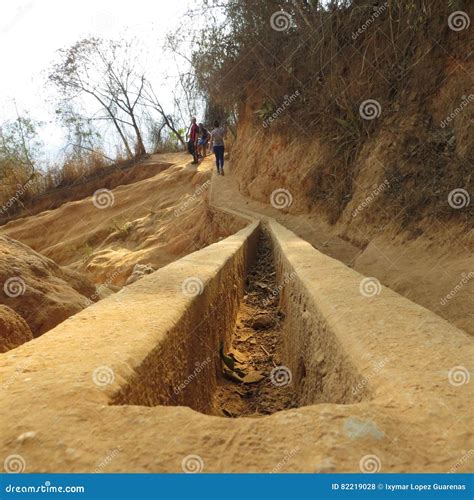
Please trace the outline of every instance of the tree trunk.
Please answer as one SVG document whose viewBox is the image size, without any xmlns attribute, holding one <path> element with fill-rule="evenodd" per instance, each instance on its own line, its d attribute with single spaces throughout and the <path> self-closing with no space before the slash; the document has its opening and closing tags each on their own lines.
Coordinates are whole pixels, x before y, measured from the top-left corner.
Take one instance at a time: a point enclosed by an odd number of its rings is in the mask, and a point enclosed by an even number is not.
<svg viewBox="0 0 474 500">
<path fill-rule="evenodd" d="M 142 136 L 137 123 L 134 115 L 132 111 L 130 114 L 132 121 L 133 126 L 136 136 L 137 143 L 136 146 L 136 157 L 140 157 L 146 155 L 146 149 L 143 142 Z"/>
</svg>

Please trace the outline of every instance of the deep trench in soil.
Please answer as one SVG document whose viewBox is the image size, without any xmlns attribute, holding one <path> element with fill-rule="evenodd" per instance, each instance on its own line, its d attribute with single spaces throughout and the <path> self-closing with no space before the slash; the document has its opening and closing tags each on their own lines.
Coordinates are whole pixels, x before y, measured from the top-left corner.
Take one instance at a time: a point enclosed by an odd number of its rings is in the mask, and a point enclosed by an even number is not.
<svg viewBox="0 0 474 500">
<path fill-rule="evenodd" d="M 296 395 L 291 382 L 291 373 L 281 366 L 281 352 L 283 313 L 279 311 L 279 292 L 273 260 L 273 252 L 269 237 L 262 230 L 260 237 L 255 261 L 247 276 L 244 296 L 239 308 L 235 325 L 228 345 L 222 346 L 221 354 L 223 373 L 219 379 L 217 389 L 214 395 L 213 406 L 217 415 L 232 417 L 256 417 L 271 414 L 281 410 L 298 407 Z M 238 372 L 243 379 L 249 382 L 240 382 Z M 228 368 L 229 360 L 233 370 Z"/>
</svg>

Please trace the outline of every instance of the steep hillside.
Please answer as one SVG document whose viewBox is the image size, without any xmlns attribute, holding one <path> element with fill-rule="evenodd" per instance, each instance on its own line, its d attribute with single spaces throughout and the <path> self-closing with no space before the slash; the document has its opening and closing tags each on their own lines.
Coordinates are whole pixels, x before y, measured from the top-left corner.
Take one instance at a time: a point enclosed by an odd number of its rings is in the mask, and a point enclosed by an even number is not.
<svg viewBox="0 0 474 500">
<path fill-rule="evenodd" d="M 227 28 L 217 37 L 211 27 L 194 61 L 198 78 L 214 108 L 235 118 L 236 133 L 232 138 L 232 173 L 241 195 L 308 222 L 291 224 L 293 230 L 327 253 L 319 229 L 329 238 L 339 237 L 358 250 L 348 264 L 473 333 L 474 321 L 471 310 L 474 297 L 474 278 L 472 218 L 473 214 L 474 116 L 472 33 L 469 20 L 474 18 L 474 6 L 471 2 L 407 1 L 333 3 L 326 10 L 307 3 L 303 6 L 244 0 L 227 4 Z M 220 49 L 223 54 L 220 59 L 208 59 Z"/>
<path fill-rule="evenodd" d="M 469 332 L 474 333 L 474 319 L 472 312 L 474 293 L 473 233 L 467 215 L 472 207 L 461 191 L 458 199 L 461 206 L 456 207 L 450 195 L 452 185 L 436 193 L 443 215 L 435 215 L 430 212 L 429 185 L 425 183 L 429 173 L 419 169 L 427 168 L 396 160 L 403 157 L 403 152 L 392 150 L 407 144 L 414 133 L 417 124 L 406 128 L 390 125 L 367 145 L 354 167 L 356 173 L 351 182 L 352 186 L 341 214 L 335 220 L 331 214 L 333 200 L 330 193 L 322 199 L 318 195 L 317 180 L 323 187 L 330 175 L 327 165 L 335 161 L 330 147 L 317 139 L 309 140 L 303 137 L 282 137 L 277 134 L 269 136 L 253 123 L 253 112 L 250 104 L 241 122 L 232 153 L 232 172 L 241 194 L 266 205 L 276 207 L 280 212 L 306 219 L 307 224 L 296 223 L 289 227 L 327 254 L 320 230 L 321 226 L 325 227 L 324 235 L 341 238 L 359 250 L 355 259 L 346 262 L 363 274 L 376 277 L 380 282 L 416 302 L 421 304 Z M 389 163 L 399 165 L 412 180 L 413 188 L 409 190 L 400 188 L 395 179 L 386 176 Z M 463 135 L 458 142 L 458 147 L 465 150 L 472 147 L 472 137 Z M 404 206 L 398 199 L 399 195 L 412 200 Z M 409 212 L 415 199 L 418 212 Z M 468 185 L 470 178 L 468 174 L 462 187 Z M 424 201 L 420 199 L 418 188 L 423 191 Z M 461 120 L 467 120 L 474 107 Z"/>
</svg>

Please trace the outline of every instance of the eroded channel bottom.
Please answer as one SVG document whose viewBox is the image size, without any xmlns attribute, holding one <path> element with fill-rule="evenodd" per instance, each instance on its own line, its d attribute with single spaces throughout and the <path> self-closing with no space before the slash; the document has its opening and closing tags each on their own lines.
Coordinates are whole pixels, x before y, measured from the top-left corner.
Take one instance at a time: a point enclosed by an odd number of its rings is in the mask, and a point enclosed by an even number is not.
<svg viewBox="0 0 474 500">
<path fill-rule="evenodd" d="M 281 353 L 283 314 L 278 308 L 279 296 L 272 249 L 268 236 L 262 231 L 259 237 L 256 259 L 247 276 L 244 295 L 238 311 L 235 326 L 227 345 L 221 345 L 222 376 L 218 378 L 213 404 L 216 414 L 229 417 L 261 416 L 297 406 L 296 395 L 291 383 L 291 372 L 282 365 Z"/>
<path fill-rule="evenodd" d="M 359 402 L 370 397 L 370 384 L 363 378 L 347 356 L 333 332 L 300 283 L 294 270 L 287 274 L 288 267 L 282 259 L 279 247 L 275 249 L 265 227 L 253 233 L 243 246 L 216 273 L 199 294 L 192 298 L 186 297 L 186 305 L 178 321 L 171 323 L 167 330 L 150 330 L 149 335 L 158 341 L 111 398 L 111 404 L 157 406 L 185 406 L 202 413 L 230 418 L 265 416 L 282 410 L 320 403 L 348 404 Z M 199 260 L 193 269 L 199 277 Z M 157 312 L 161 304 L 157 301 Z"/>
</svg>

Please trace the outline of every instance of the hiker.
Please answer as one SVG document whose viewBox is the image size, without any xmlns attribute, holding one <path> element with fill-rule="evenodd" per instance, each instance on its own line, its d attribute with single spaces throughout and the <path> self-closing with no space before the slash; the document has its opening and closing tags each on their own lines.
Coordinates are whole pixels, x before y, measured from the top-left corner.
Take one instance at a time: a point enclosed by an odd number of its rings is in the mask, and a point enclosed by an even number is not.
<svg viewBox="0 0 474 500">
<path fill-rule="evenodd" d="M 225 127 L 220 127 L 219 121 L 216 120 L 214 123 L 214 128 L 211 133 L 211 146 L 216 158 L 216 164 L 218 175 L 224 175 L 224 149 L 225 151 L 224 143 L 224 139 L 226 132 Z"/>
<path fill-rule="evenodd" d="M 196 118 L 192 117 L 191 121 L 191 125 L 188 131 L 188 151 L 193 157 L 193 164 L 198 164 L 198 154 L 197 150 L 198 136 L 198 132 L 199 128 L 196 122 Z"/>
<path fill-rule="evenodd" d="M 206 129 L 202 123 L 200 123 L 199 126 L 199 130 L 200 138 L 198 144 L 198 155 L 200 155 L 204 159 L 207 155 L 207 145 L 210 139 L 210 134 L 207 129 Z"/>
</svg>

